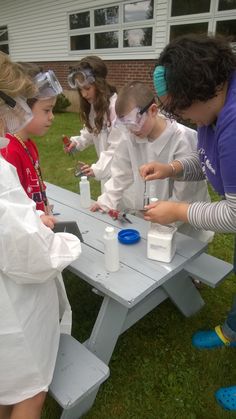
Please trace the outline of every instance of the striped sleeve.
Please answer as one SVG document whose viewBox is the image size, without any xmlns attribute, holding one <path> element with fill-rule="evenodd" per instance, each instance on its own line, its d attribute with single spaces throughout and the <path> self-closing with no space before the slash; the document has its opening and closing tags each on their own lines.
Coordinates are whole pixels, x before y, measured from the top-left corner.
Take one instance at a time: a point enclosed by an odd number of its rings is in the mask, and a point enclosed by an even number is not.
<svg viewBox="0 0 236 419">
<path fill-rule="evenodd" d="M 181 182 L 182 180 L 187 181 L 200 181 L 205 179 L 205 176 L 202 170 L 201 163 L 199 159 L 199 157 L 198 152 L 194 152 L 189 155 L 189 156 L 185 158 L 177 159 L 177 161 L 179 161 L 183 167 L 183 173 L 181 177 Z"/>
<path fill-rule="evenodd" d="M 188 217 L 189 223 L 197 229 L 212 230 L 210 231 L 225 233 L 236 233 L 236 194 L 226 194 L 226 199 L 218 202 L 211 203 L 199 202 L 195 202 L 191 204 L 188 209 Z"/>
</svg>

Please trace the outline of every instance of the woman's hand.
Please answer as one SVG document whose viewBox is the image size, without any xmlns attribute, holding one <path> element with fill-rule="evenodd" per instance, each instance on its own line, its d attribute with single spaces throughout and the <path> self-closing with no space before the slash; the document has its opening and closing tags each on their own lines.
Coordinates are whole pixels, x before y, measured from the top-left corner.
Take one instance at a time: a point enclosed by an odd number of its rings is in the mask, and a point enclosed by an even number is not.
<svg viewBox="0 0 236 419">
<path fill-rule="evenodd" d="M 189 204 L 184 202 L 162 201 L 158 201 L 158 202 L 145 206 L 146 211 L 144 213 L 144 219 L 148 221 L 159 223 L 159 224 L 166 225 L 177 221 L 188 222 L 187 213 Z"/>
<path fill-rule="evenodd" d="M 139 169 L 140 174 L 145 181 L 148 181 L 156 179 L 164 179 L 172 176 L 173 172 L 172 166 L 169 164 L 165 164 L 157 162 L 151 162 L 141 166 Z"/>
</svg>

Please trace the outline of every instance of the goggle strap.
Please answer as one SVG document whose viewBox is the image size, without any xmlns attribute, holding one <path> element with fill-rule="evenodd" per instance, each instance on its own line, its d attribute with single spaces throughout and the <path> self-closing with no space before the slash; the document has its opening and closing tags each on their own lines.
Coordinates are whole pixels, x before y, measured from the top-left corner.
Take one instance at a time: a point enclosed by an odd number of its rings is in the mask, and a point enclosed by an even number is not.
<svg viewBox="0 0 236 419">
<path fill-rule="evenodd" d="M 142 115 L 146 112 L 153 103 L 155 103 L 155 99 L 153 97 L 152 99 L 144 108 L 140 109 L 139 114 Z"/>
<path fill-rule="evenodd" d="M 4 101 L 7 105 L 13 109 L 14 109 L 16 105 L 16 101 L 12 98 L 6 94 L 4 92 L 0 91 L 0 96 Z"/>
</svg>

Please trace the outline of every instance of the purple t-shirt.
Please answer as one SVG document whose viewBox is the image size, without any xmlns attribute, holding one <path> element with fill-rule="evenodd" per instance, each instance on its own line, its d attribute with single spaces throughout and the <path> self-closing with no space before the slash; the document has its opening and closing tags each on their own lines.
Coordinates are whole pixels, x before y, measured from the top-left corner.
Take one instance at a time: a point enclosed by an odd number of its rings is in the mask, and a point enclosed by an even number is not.
<svg viewBox="0 0 236 419">
<path fill-rule="evenodd" d="M 227 193 L 236 194 L 236 70 L 232 75 L 229 81 L 227 94 L 225 103 L 218 117 L 215 128 L 211 125 L 202 127 L 198 129 L 198 150 L 203 170 L 207 178 L 217 193 L 223 196 Z"/>
</svg>

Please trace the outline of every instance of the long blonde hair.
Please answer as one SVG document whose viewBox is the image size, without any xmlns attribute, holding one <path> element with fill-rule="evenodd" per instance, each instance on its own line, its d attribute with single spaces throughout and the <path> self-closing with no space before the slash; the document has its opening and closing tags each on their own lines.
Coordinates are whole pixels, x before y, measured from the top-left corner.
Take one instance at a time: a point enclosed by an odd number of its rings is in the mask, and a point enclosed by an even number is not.
<svg viewBox="0 0 236 419">
<path fill-rule="evenodd" d="M 36 88 L 30 79 L 25 73 L 21 67 L 17 63 L 13 63 L 10 59 L 9 56 L 4 53 L 0 51 L 0 90 L 11 97 L 22 96 L 26 97 L 26 98 L 35 96 L 36 92 Z M 0 97 L 0 105 L 3 101 Z"/>
</svg>

